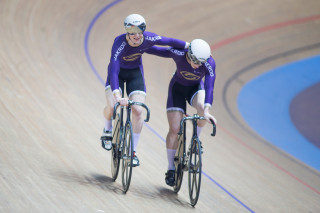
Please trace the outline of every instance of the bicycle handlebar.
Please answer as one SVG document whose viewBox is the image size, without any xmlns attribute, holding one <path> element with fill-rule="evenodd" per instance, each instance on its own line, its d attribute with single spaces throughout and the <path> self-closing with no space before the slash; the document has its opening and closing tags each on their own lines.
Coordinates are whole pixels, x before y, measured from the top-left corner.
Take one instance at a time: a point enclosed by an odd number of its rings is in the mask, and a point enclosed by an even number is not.
<svg viewBox="0 0 320 213">
<path fill-rule="evenodd" d="M 211 134 L 211 136 L 215 136 L 216 134 L 216 124 L 215 123 L 211 118 L 210 121 L 211 122 L 213 126 L 213 130 Z"/>
<path fill-rule="evenodd" d="M 185 124 L 186 120 L 206 120 L 205 117 L 197 115 L 197 114 L 192 115 L 194 116 L 189 116 L 182 118 L 182 119 L 180 123 L 180 130 L 178 134 L 180 135 L 182 134 L 182 130 L 183 124 L 184 122 Z M 210 119 L 211 123 L 213 126 L 213 132 L 212 130 L 211 136 L 215 136 L 216 134 L 216 125 L 214 121 Z"/>
<path fill-rule="evenodd" d="M 146 119 L 143 121 L 147 122 L 149 121 L 150 115 L 150 111 L 148 107 L 143 103 L 139 102 L 135 102 L 131 100 L 128 100 L 128 104 L 127 108 L 133 105 L 138 105 L 144 107 L 146 109 L 147 113 Z M 117 118 L 116 117 L 116 111 L 117 109 L 120 104 L 120 102 L 117 102 L 114 106 L 113 119 Z"/>
</svg>

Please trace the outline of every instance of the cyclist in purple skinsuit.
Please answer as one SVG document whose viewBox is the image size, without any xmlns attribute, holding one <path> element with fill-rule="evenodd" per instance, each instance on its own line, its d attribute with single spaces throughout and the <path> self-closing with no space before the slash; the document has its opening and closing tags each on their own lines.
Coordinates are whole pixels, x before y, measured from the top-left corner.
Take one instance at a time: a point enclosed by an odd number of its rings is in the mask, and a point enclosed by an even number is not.
<svg viewBox="0 0 320 213">
<path fill-rule="evenodd" d="M 214 60 L 211 56 L 211 50 L 209 45 L 204 41 L 200 39 L 195 39 L 190 44 L 189 49 L 177 49 L 170 47 L 160 47 L 154 46 L 145 52 L 162 57 L 171 58 L 176 62 L 176 71 L 170 82 L 169 86 L 167 102 L 167 116 L 169 124 L 169 131 L 166 138 L 166 143 L 168 163 L 168 169 L 165 180 L 168 185 L 173 186 L 174 184 L 174 172 L 175 168 L 174 163 L 174 158 L 178 144 L 178 133 L 180 126 L 180 122 L 186 112 L 186 101 L 197 110 L 197 114 L 206 118 L 209 123 L 210 119 L 216 122 L 216 119 L 211 115 L 209 111 L 212 105 L 214 84 L 216 75 L 215 70 L 216 65 Z M 202 129 L 206 122 L 205 120 L 198 120 L 198 137 Z M 204 77 L 205 82 L 202 81 Z"/>
<path fill-rule="evenodd" d="M 178 39 L 163 37 L 151 32 L 145 32 L 146 24 L 144 18 L 138 14 L 132 14 L 125 18 L 124 24 L 127 32 L 115 38 L 112 48 L 110 62 L 108 66 L 108 74 L 105 86 L 105 92 L 107 104 L 104 110 L 105 125 L 101 139 L 103 148 L 109 150 L 112 148 L 112 125 L 113 105 L 117 102 L 124 106 L 128 104 L 128 99 L 138 102 L 145 103 L 146 89 L 144 78 L 144 72 L 142 62 L 142 54 L 154 45 L 168 45 L 180 48 L 188 47 L 189 43 Z M 132 113 L 133 136 L 134 146 L 134 155 L 136 150 L 143 124 L 142 110 L 140 106 L 132 106 Z M 124 87 L 124 82 L 126 82 L 126 90 L 128 98 L 122 98 L 122 94 Z M 139 160 L 136 155 L 133 160 L 133 166 L 139 166 Z"/>
</svg>

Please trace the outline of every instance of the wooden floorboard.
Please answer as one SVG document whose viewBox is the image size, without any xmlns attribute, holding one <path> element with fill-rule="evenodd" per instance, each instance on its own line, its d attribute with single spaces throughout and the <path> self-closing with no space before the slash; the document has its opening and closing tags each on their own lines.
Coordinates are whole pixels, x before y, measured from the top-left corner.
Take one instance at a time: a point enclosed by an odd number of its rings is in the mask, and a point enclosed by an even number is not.
<svg viewBox="0 0 320 213">
<path fill-rule="evenodd" d="M 237 98 L 239 90 L 251 79 L 281 65 L 318 54 L 320 50 L 320 2 L 316 0 L 270 1 L 239 0 L 219 1 L 168 1 L 96 1 L 74 0 L 65 1 L 33 0 L 25 1 L 5 0 L 0 2 L 0 184 L 0 212 L 239 212 L 320 212 L 320 173 L 264 140 L 245 123 L 237 108 Z M 171 60 L 148 55 L 143 56 L 147 90 L 147 104 L 151 110 L 151 121 L 144 126 L 138 150 L 141 166 L 134 169 L 131 187 L 125 195 L 122 191 L 121 178 L 111 181 L 110 153 L 102 149 L 99 140 L 103 125 L 102 111 L 105 102 L 103 81 L 106 77 L 111 48 L 115 36 L 124 32 L 123 19 L 130 13 L 141 13 L 147 21 L 147 30 L 161 35 L 190 41 L 195 38 L 204 38 L 213 48 L 213 56 L 217 63 L 214 107 L 212 112 L 218 120 L 217 136 L 213 138 L 209 136 L 211 129 L 207 126 L 201 135 L 204 145 L 202 187 L 199 201 L 194 209 L 189 204 L 186 175 L 180 192 L 176 194 L 163 182 L 167 164 L 164 138 L 168 129 L 165 108 L 167 86 L 175 67 Z"/>
</svg>

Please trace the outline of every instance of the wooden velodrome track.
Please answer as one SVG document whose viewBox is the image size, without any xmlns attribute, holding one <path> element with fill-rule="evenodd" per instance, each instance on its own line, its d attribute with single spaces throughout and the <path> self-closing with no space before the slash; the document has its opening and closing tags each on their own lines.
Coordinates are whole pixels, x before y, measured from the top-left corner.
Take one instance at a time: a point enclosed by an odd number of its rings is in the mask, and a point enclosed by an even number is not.
<svg viewBox="0 0 320 213">
<path fill-rule="evenodd" d="M 0 0 L 0 7 L 0 159 L 0 212 L 315 212 L 320 212 L 320 173 L 271 145 L 260 137 L 244 122 L 237 109 L 237 95 L 241 87 L 251 79 L 273 68 L 292 61 L 319 54 L 320 22 L 320 2 L 316 0 L 277 0 L 261 1 L 249 0 L 209 1 L 201 0 L 195 1 L 145 0 L 126 1 L 46 0 Z M 167 86 L 175 66 L 171 60 L 148 55 L 143 56 L 148 94 L 146 103 L 151 108 L 151 121 L 144 126 L 138 150 L 141 166 L 134 169 L 130 189 L 126 194 L 122 194 L 121 177 L 114 182 L 110 178 L 110 153 L 102 149 L 99 140 L 103 125 L 102 111 L 105 102 L 103 82 L 106 77 L 106 70 L 114 37 L 124 32 L 123 19 L 130 13 L 141 13 L 147 21 L 147 30 L 161 35 L 190 41 L 195 38 L 202 38 L 212 45 L 213 55 L 217 63 L 217 74 L 213 112 L 218 121 L 217 137 L 208 136 L 212 128 L 206 127 L 202 135 L 204 143 L 203 171 L 200 200 L 194 209 L 189 204 L 186 177 L 180 192 L 176 194 L 163 182 L 167 165 L 164 139 L 168 128 L 165 110 Z M 277 55 L 274 59 L 239 74 L 240 70 L 256 62 Z"/>
</svg>

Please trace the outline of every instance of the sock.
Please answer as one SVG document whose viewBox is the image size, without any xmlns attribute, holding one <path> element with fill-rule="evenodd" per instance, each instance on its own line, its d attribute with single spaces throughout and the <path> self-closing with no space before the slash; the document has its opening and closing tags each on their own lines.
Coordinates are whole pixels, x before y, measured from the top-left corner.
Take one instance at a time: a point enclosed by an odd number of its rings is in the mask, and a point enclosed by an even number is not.
<svg viewBox="0 0 320 213">
<path fill-rule="evenodd" d="M 198 137 L 200 137 L 201 132 L 203 128 L 204 127 L 201 127 L 197 126 L 197 133 Z"/>
<path fill-rule="evenodd" d="M 136 151 L 140 137 L 140 134 L 134 133 L 133 134 L 134 146 L 133 150 Z"/>
<path fill-rule="evenodd" d="M 104 118 L 105 125 L 104 126 L 105 131 L 112 131 L 112 120 L 108 120 Z"/>
<path fill-rule="evenodd" d="M 167 153 L 168 165 L 168 170 L 175 170 L 174 159 L 176 151 L 176 149 L 167 149 Z"/>
</svg>

